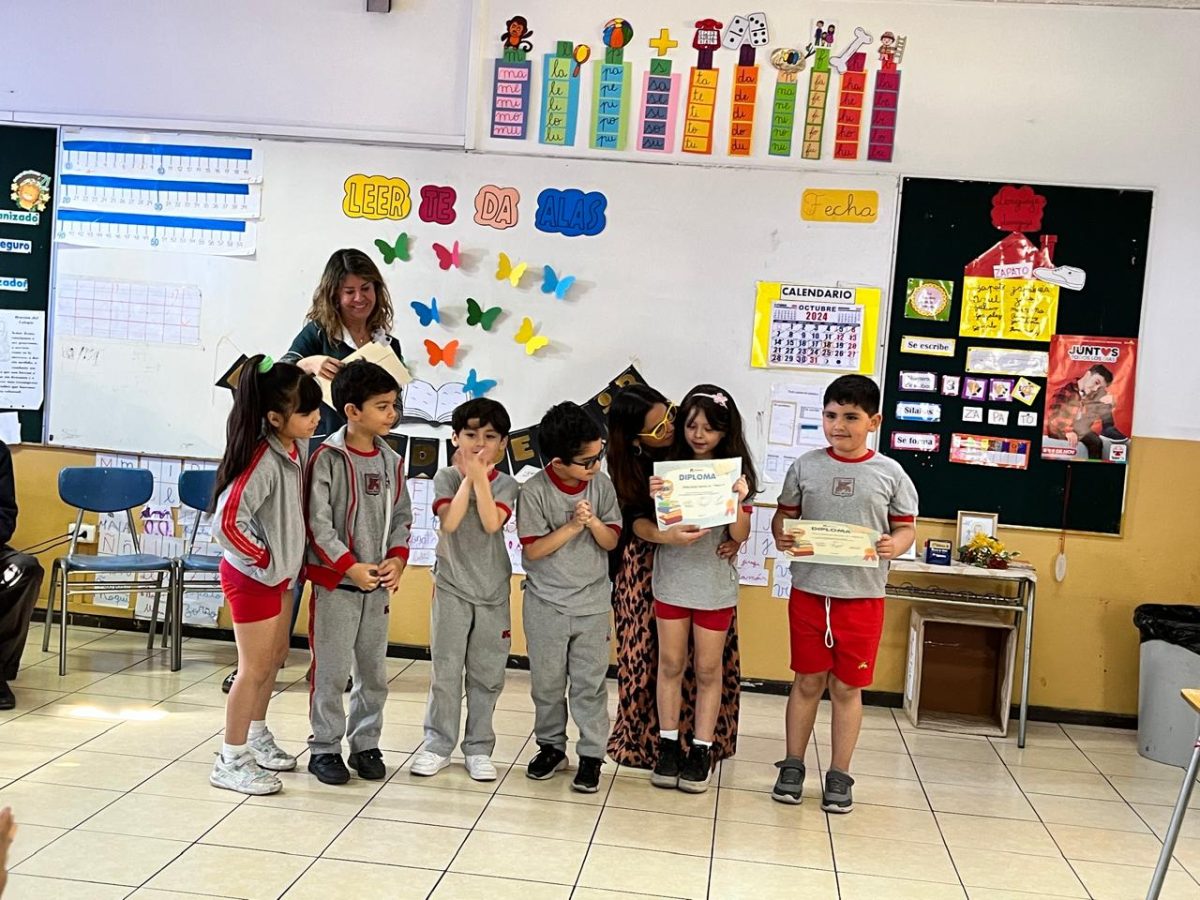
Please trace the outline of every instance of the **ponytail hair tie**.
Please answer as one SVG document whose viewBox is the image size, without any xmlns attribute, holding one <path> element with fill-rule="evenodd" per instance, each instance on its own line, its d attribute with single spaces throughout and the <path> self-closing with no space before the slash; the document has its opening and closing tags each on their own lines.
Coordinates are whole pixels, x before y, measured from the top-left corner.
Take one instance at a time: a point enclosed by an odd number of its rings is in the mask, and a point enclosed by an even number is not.
<svg viewBox="0 0 1200 900">
<path fill-rule="evenodd" d="M 258 365 L 258 372 L 264 374 L 270 371 L 274 365 L 274 361 L 272 357 L 265 355 Z"/>
</svg>

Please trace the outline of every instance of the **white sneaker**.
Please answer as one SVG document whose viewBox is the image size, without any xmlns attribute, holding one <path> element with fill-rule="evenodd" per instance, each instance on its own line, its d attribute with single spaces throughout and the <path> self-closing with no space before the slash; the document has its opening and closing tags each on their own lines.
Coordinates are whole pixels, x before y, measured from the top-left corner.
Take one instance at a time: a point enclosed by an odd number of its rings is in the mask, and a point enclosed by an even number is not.
<svg viewBox="0 0 1200 900">
<path fill-rule="evenodd" d="M 489 782 L 497 780 L 498 773 L 491 759 L 486 754 L 475 754 L 465 756 L 465 765 L 469 775 L 473 780 L 481 782 Z"/>
<path fill-rule="evenodd" d="M 247 745 L 253 755 L 256 762 L 261 768 L 272 771 L 291 771 L 295 769 L 297 764 L 297 759 L 278 746 L 272 734 L 268 729 L 255 738 L 248 738 Z"/>
<path fill-rule="evenodd" d="M 433 776 L 450 764 L 450 758 L 441 756 L 431 751 L 422 749 L 416 753 L 411 766 L 411 770 L 414 775 L 425 776 Z"/>
<path fill-rule="evenodd" d="M 251 753 L 245 753 L 233 762 L 226 762 L 222 755 L 218 752 L 210 777 L 210 784 L 216 787 L 250 795 L 264 795 L 276 793 L 282 789 L 282 783 L 278 777 L 259 766 Z"/>
</svg>

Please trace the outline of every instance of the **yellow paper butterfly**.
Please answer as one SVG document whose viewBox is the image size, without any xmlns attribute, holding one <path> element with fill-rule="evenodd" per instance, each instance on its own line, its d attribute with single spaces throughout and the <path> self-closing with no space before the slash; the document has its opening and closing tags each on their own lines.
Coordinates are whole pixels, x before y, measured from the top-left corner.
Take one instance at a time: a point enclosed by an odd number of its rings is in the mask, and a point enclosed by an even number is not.
<svg viewBox="0 0 1200 900">
<path fill-rule="evenodd" d="M 518 287 L 521 279 L 528 267 L 528 263 L 521 262 L 514 266 L 506 253 L 500 252 L 498 256 L 498 268 L 495 276 L 496 280 L 502 281 L 507 279 L 514 288 Z"/>
<path fill-rule="evenodd" d="M 536 329 L 530 317 L 524 317 L 514 339 L 517 343 L 524 344 L 526 355 L 532 355 L 549 345 L 550 339 L 542 335 L 535 334 Z"/>
</svg>

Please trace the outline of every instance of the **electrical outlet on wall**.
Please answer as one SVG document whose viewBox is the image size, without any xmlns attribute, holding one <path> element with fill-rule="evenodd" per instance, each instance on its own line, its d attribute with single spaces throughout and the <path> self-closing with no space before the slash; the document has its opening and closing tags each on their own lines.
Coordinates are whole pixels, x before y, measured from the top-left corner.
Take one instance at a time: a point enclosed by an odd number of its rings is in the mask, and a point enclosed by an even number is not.
<svg viewBox="0 0 1200 900">
<path fill-rule="evenodd" d="M 84 523 L 79 526 L 79 543 L 88 544 L 97 543 L 96 524 Z M 67 527 L 67 535 L 74 536 L 76 529 L 75 522 L 71 522 Z"/>
</svg>

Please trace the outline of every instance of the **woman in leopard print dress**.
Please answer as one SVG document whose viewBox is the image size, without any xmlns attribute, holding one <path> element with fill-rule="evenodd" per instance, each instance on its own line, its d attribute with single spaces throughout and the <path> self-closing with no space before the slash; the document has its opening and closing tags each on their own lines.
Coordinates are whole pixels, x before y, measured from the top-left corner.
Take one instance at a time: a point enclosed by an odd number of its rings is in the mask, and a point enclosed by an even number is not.
<svg viewBox="0 0 1200 900">
<path fill-rule="evenodd" d="M 651 577 L 656 545 L 638 534 L 637 522 L 644 519 L 642 534 L 658 533 L 653 524 L 654 516 L 648 485 L 653 463 L 672 444 L 675 407 L 661 393 L 643 385 L 631 385 L 618 392 L 609 409 L 608 467 L 622 507 L 624 522 L 621 541 L 613 552 L 613 599 L 618 661 L 618 713 L 608 744 L 608 755 L 618 763 L 637 768 L 652 768 L 656 762 L 658 735 L 656 684 L 658 657 Z M 735 754 L 740 696 L 740 667 L 736 614 L 727 635 L 723 661 L 724 674 L 722 698 L 713 747 L 713 762 Z M 695 678 L 690 666 L 685 673 L 679 731 L 686 749 L 693 725 Z M 721 546 L 722 556 L 736 555 L 738 545 L 731 541 Z"/>
</svg>

